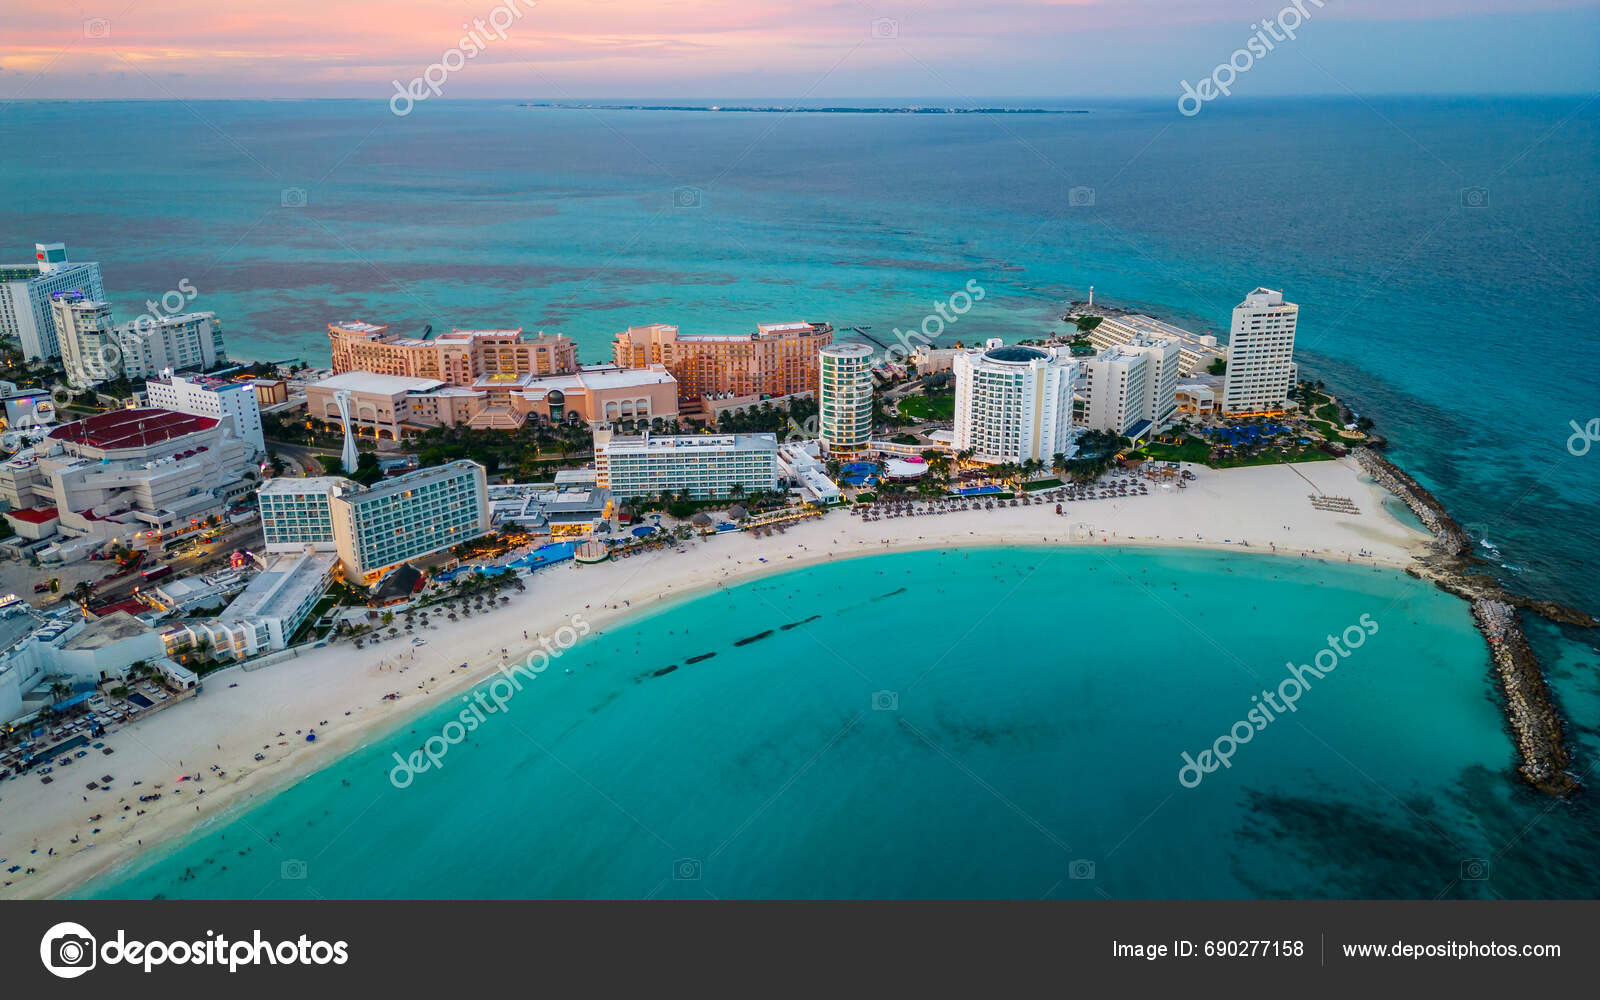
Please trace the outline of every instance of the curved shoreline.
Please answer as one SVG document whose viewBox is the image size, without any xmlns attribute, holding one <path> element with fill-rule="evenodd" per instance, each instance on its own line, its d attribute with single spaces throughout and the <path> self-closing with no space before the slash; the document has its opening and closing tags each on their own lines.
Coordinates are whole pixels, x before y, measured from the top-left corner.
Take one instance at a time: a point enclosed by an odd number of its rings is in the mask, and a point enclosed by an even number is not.
<svg viewBox="0 0 1600 1000">
<path fill-rule="evenodd" d="M 129 770 L 123 751 L 150 750 L 143 763 L 157 775 L 174 760 L 223 759 L 228 778 L 208 776 L 205 798 L 171 795 L 114 835 L 103 828 L 98 846 L 62 847 L 84 823 L 71 817 L 83 804 L 45 803 L 27 814 L 40 862 L 48 844 L 58 851 L 36 874 L 7 889 L 3 896 L 58 896 L 223 820 L 336 760 L 391 733 L 494 674 L 508 649 L 525 647 L 519 633 L 548 634 L 581 613 L 596 631 L 672 609 L 707 593 L 820 563 L 897 552 L 976 546 L 1167 548 L 1339 561 L 1403 571 L 1429 540 L 1382 507 L 1385 491 L 1363 478 L 1353 462 L 1328 462 L 1298 471 L 1279 466 L 1219 471 L 1203 470 L 1189 489 L 1147 497 L 1067 503 L 1058 517 L 1051 503 L 868 523 L 841 510 L 767 538 L 731 533 L 688 543 L 685 555 L 669 550 L 588 566 L 556 567 L 532 575 L 527 596 L 466 622 L 431 626 L 426 654 L 393 639 L 359 653 L 343 642 L 249 673 L 233 667 L 207 676 L 204 696 L 152 720 L 147 734 L 136 724 L 110 735 L 119 750 L 117 772 Z M 1307 472 L 1333 491 L 1364 498 L 1359 516 L 1317 512 L 1305 499 Z M 316 743 L 301 742 L 297 733 L 270 747 L 268 761 L 250 764 L 248 755 L 261 748 L 261 736 L 247 743 L 235 729 L 288 732 L 320 721 Z M 379 700 L 405 673 L 434 671 L 395 700 Z M 16 789 L 43 801 L 51 790 L 33 786 Z M 8 843 L 0 853 L 17 861 L 22 851 Z M 1292 548 L 1272 537 L 1307 543 L 1307 548 Z M 1267 529 L 1273 516 L 1286 521 L 1276 532 Z M 447 638 L 455 653 L 440 654 Z M 386 671 L 378 665 L 398 655 Z M 0 786 L 8 801 L 14 789 Z"/>
</svg>

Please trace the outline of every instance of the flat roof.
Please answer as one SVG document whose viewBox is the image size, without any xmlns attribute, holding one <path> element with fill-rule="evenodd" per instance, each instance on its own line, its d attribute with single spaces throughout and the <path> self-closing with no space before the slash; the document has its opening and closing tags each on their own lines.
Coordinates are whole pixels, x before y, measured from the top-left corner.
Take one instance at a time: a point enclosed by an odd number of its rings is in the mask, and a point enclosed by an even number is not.
<svg viewBox="0 0 1600 1000">
<path fill-rule="evenodd" d="M 20 508 L 7 511 L 6 515 L 26 523 L 37 524 L 45 524 L 60 517 L 56 507 L 43 507 L 41 508 Z"/>
<path fill-rule="evenodd" d="M 149 627 L 125 610 L 116 610 L 106 616 L 90 621 L 86 627 L 62 645 L 63 649 L 98 649 L 117 641 L 150 632 Z"/>
<path fill-rule="evenodd" d="M 154 444 L 214 428 L 220 422 L 215 418 L 150 408 L 137 408 L 99 414 L 63 425 L 50 432 L 50 439 L 76 442 L 107 450 Z"/>
<path fill-rule="evenodd" d="M 231 621 L 259 617 L 283 617 L 297 610 L 315 590 L 319 589 L 330 573 L 339 556 L 335 553 L 314 551 L 282 556 L 261 571 L 220 615 L 218 620 Z"/>
<path fill-rule="evenodd" d="M 442 387 L 445 383 L 437 379 L 416 378 L 359 371 L 350 371 L 313 383 L 312 387 L 334 390 L 346 390 L 393 395 L 409 392 L 423 392 Z"/>
<path fill-rule="evenodd" d="M 299 478 L 287 477 L 276 477 L 266 480 L 258 489 L 258 493 L 302 495 L 307 494 L 319 494 L 332 492 L 337 487 L 349 485 L 351 481 L 340 477 L 323 476 Z"/>
</svg>

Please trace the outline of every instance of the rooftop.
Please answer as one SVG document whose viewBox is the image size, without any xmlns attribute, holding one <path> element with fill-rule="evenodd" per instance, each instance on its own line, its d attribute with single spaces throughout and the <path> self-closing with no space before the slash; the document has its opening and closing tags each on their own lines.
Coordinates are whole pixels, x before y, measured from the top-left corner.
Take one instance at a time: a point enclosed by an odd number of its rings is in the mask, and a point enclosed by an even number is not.
<svg viewBox="0 0 1600 1000">
<path fill-rule="evenodd" d="M 105 450 L 140 447 L 163 442 L 214 428 L 220 422 L 215 418 L 150 408 L 134 408 L 98 414 L 63 425 L 50 432 L 49 437 L 55 440 L 76 442 Z"/>
<path fill-rule="evenodd" d="M 301 607 L 314 591 L 320 590 L 338 559 L 337 553 L 328 552 L 306 552 L 279 557 L 260 572 L 218 618 L 223 621 L 234 621 L 250 618 L 287 617 Z"/>
<path fill-rule="evenodd" d="M 35 524 L 45 524 L 60 517 L 56 507 L 42 507 L 40 508 L 18 508 L 6 512 L 7 516 L 26 523 Z"/>
<path fill-rule="evenodd" d="M 63 649 L 98 649 L 118 641 L 146 633 L 151 630 L 144 623 L 124 610 L 117 610 L 105 616 L 89 622 L 85 628 L 61 645 Z"/>
<path fill-rule="evenodd" d="M 776 435 L 768 433 L 721 435 L 659 435 L 619 436 L 611 438 L 606 451 L 658 451 L 730 449 L 769 449 L 776 452 L 778 445 Z"/>
<path fill-rule="evenodd" d="M 336 488 L 349 485 L 350 481 L 341 477 L 331 477 L 325 476 L 300 478 L 288 477 L 277 477 L 267 480 L 258 489 L 258 494 L 277 494 L 300 495 L 325 494 L 331 492 Z"/>
<path fill-rule="evenodd" d="M 1041 360 L 1046 360 L 1051 356 L 1047 353 L 1030 347 L 1020 346 L 993 347 L 985 352 L 985 358 L 992 361 L 1011 364 L 1027 364 Z"/>
<path fill-rule="evenodd" d="M 445 383 L 437 379 L 416 378 L 359 371 L 343 373 L 312 384 L 314 388 L 395 395 L 411 392 L 425 392 L 442 387 Z"/>
</svg>

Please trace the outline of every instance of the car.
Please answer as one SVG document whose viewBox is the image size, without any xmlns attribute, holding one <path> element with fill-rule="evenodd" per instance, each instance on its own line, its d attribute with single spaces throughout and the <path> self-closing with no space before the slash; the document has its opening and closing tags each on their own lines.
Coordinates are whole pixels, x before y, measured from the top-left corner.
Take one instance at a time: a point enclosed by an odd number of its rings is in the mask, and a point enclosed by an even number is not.
<svg viewBox="0 0 1600 1000">
<path fill-rule="evenodd" d="M 88 755 L 88 751 L 80 749 L 74 755 L 75 758 L 82 758 Z"/>
<path fill-rule="evenodd" d="M 414 637 L 411 643 L 415 646 L 423 646 L 427 644 L 427 640 L 420 637 Z"/>
<path fill-rule="evenodd" d="M 34 772 L 38 776 L 42 776 L 47 775 L 53 772 L 54 768 L 49 766 L 45 766 Z"/>
</svg>

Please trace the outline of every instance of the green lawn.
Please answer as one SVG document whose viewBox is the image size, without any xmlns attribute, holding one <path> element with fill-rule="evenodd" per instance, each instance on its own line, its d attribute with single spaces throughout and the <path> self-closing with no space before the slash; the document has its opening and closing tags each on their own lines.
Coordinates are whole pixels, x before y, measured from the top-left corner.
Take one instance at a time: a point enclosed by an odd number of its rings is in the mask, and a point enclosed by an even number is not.
<svg viewBox="0 0 1600 1000">
<path fill-rule="evenodd" d="M 927 421 L 953 419 L 955 402 L 954 394 L 939 394 L 934 396 L 922 395 L 910 395 L 899 400 L 897 408 L 901 415 L 908 418 Z"/>
<path fill-rule="evenodd" d="M 1229 468 L 1332 460 L 1330 456 L 1311 446 L 1292 446 L 1287 450 L 1282 451 L 1274 449 L 1258 456 L 1228 458 L 1213 462 L 1210 457 L 1210 446 L 1205 441 L 1191 436 L 1186 438 L 1180 446 L 1156 442 L 1145 445 L 1139 452 L 1151 460 L 1193 462 L 1215 468 Z"/>
</svg>

